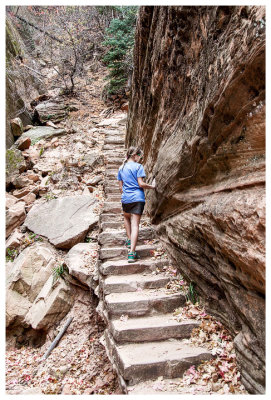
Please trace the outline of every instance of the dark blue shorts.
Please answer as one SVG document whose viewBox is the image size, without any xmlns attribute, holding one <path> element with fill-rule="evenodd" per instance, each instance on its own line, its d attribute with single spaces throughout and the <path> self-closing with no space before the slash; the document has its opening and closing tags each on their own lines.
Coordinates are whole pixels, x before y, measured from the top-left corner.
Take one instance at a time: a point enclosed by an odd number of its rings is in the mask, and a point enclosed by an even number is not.
<svg viewBox="0 0 271 400">
<path fill-rule="evenodd" d="M 142 215 L 144 209 L 145 203 L 146 202 L 133 202 L 131 203 L 122 203 L 122 207 L 124 212 L 134 214 Z"/>
</svg>

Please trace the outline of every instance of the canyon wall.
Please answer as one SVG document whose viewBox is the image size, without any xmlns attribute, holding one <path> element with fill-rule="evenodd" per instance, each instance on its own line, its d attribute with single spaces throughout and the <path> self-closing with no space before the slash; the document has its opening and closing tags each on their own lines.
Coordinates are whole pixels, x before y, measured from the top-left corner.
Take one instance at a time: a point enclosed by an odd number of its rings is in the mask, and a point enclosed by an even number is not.
<svg viewBox="0 0 271 400">
<path fill-rule="evenodd" d="M 155 178 L 157 189 L 146 191 L 146 208 L 159 236 L 172 259 L 184 276 L 194 283 L 197 291 L 205 301 L 207 310 L 227 326 L 233 336 L 243 383 L 250 393 L 264 393 L 265 381 L 265 8 L 253 6 L 156 6 L 140 7 L 137 25 L 134 55 L 134 68 L 126 140 L 126 146 L 137 144 L 144 149 L 144 164 L 149 183 Z"/>
<path fill-rule="evenodd" d="M 11 128 L 10 121 L 14 118 L 20 117 L 24 125 L 31 124 L 32 122 L 32 116 L 29 111 L 30 107 L 30 100 L 38 96 L 44 89 L 41 83 L 31 71 L 27 64 L 30 64 L 32 68 L 32 58 L 23 40 L 29 41 L 30 38 L 23 39 L 13 22 L 7 14 L 6 19 L 6 148 L 10 148 L 14 142 L 14 137 Z M 24 61 L 20 63 L 20 59 Z"/>
</svg>

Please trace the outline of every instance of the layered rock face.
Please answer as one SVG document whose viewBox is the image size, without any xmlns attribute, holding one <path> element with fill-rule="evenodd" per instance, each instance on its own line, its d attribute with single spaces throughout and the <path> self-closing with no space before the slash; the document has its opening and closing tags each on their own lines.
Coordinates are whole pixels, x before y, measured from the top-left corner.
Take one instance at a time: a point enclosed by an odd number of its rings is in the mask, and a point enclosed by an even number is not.
<svg viewBox="0 0 271 400">
<path fill-rule="evenodd" d="M 207 310 L 223 322 L 235 338 L 235 345 L 243 383 L 250 393 L 263 393 L 265 384 L 265 44 L 265 7 L 248 6 L 220 7 L 186 7 L 141 7 L 137 24 L 132 91 L 129 107 L 126 146 L 137 144 L 143 148 L 145 154 L 143 163 L 150 183 L 155 178 L 157 189 L 146 191 L 147 210 L 165 247 L 185 277 L 195 283 L 196 290 L 205 299 Z"/>
</svg>

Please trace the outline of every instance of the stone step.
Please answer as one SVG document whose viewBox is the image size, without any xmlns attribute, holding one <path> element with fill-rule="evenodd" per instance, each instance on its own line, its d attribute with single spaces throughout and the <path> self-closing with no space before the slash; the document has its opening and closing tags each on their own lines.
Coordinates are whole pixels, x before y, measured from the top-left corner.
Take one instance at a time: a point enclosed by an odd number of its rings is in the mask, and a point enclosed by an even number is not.
<svg viewBox="0 0 271 400">
<path fill-rule="evenodd" d="M 193 365 L 197 365 L 204 361 L 212 359 L 212 354 L 208 349 L 201 347 L 194 347 L 186 340 L 171 339 L 162 341 L 147 342 L 141 343 L 133 343 L 117 345 L 107 329 L 105 335 L 106 346 L 111 359 L 117 367 L 118 371 L 122 377 L 130 386 L 149 379 L 155 379 L 161 376 L 168 378 L 172 378 L 181 377 L 188 368 Z"/>
<path fill-rule="evenodd" d="M 104 294 L 116 293 L 129 292 L 135 292 L 142 289 L 153 289 L 158 288 L 165 287 L 167 283 L 172 279 L 162 273 L 158 275 L 151 275 L 153 274 L 145 275 L 138 274 L 122 275 L 115 275 L 117 276 L 112 275 L 100 280 L 103 290 Z"/>
<path fill-rule="evenodd" d="M 102 150 L 115 150 L 124 151 L 125 147 L 123 142 L 123 144 L 115 144 L 109 143 L 111 144 L 104 144 L 102 148 Z"/>
<path fill-rule="evenodd" d="M 100 248 L 100 252 L 99 252 L 101 261 L 102 260 L 109 259 L 123 259 L 123 261 L 126 261 L 128 257 L 128 250 L 126 247 L 122 246 L 123 247 L 106 247 Z M 136 251 L 138 254 L 140 258 L 144 258 L 151 257 L 152 255 L 152 251 L 156 249 L 158 247 L 155 245 L 140 245 L 136 247 Z"/>
<path fill-rule="evenodd" d="M 124 219 L 123 215 L 122 214 L 118 214 L 108 213 L 106 214 L 101 214 L 100 217 L 101 222 L 111 222 L 121 221 L 121 223 Z M 149 220 L 147 216 L 143 214 L 141 219 L 140 222 L 140 227 L 143 227 Z"/>
<path fill-rule="evenodd" d="M 110 145 L 108 144 L 117 145 L 119 148 L 119 145 L 124 145 L 125 141 L 124 138 L 119 137 L 107 136 L 106 136 L 104 141 L 104 145 Z"/>
<path fill-rule="evenodd" d="M 113 193 L 114 194 L 120 193 L 119 187 L 117 186 L 106 186 L 108 187 L 104 187 L 104 190 L 106 195 L 109 194 Z"/>
<path fill-rule="evenodd" d="M 102 231 L 110 230 L 115 229 L 124 229 L 124 222 L 118 221 L 120 222 L 104 222 L 100 223 L 100 227 Z"/>
<path fill-rule="evenodd" d="M 115 168 L 117 164 L 119 166 L 123 163 L 123 159 L 115 156 L 113 157 L 111 157 L 109 161 L 106 161 L 106 164 L 108 168 Z"/>
<path fill-rule="evenodd" d="M 127 238 L 126 231 L 124 230 L 116 230 L 112 231 L 101 232 L 98 238 L 99 244 L 108 247 L 116 246 L 121 246 L 125 245 L 125 242 Z M 146 228 L 141 228 L 139 231 L 138 239 L 138 243 L 147 240 L 153 240 L 155 236 L 154 235 L 154 231 L 153 229 L 149 227 L 144 227 Z"/>
<path fill-rule="evenodd" d="M 99 269 L 101 274 L 106 275 L 122 275 L 142 273 L 150 273 L 155 272 L 157 268 L 161 268 L 168 263 L 167 259 L 151 260 L 153 259 L 144 259 L 138 261 L 135 263 L 128 263 L 127 260 L 112 260 L 101 263 Z"/>
<path fill-rule="evenodd" d="M 126 320 L 117 319 L 109 321 L 109 329 L 115 341 L 119 343 L 128 342 L 143 342 L 161 340 L 172 338 L 184 339 L 190 337 L 192 330 L 200 325 L 200 322 L 193 320 L 185 320 L 178 322 L 171 313 L 155 315 L 146 317 L 132 318 L 124 319 Z"/>
<path fill-rule="evenodd" d="M 110 318 L 125 314 L 132 317 L 162 313 L 168 313 L 185 304 L 186 298 L 182 293 L 176 293 L 172 294 L 167 292 L 166 288 L 162 288 L 158 289 L 151 289 L 134 292 L 112 293 L 105 296 L 105 306 Z"/>
<path fill-rule="evenodd" d="M 121 194 L 117 194 L 117 193 L 106 197 L 105 200 L 109 202 L 121 202 Z"/>
<path fill-rule="evenodd" d="M 109 169 L 105 172 L 105 176 L 107 179 L 111 179 L 117 181 L 118 169 Z"/>
<path fill-rule="evenodd" d="M 121 204 L 120 202 L 106 202 L 105 200 L 103 208 L 103 213 L 122 213 L 122 209 Z"/>
<path fill-rule="evenodd" d="M 123 130 L 117 129 L 111 129 L 99 128 L 99 131 L 103 134 L 112 136 L 113 135 L 119 136 L 121 135 L 125 135 L 125 132 Z"/>
</svg>

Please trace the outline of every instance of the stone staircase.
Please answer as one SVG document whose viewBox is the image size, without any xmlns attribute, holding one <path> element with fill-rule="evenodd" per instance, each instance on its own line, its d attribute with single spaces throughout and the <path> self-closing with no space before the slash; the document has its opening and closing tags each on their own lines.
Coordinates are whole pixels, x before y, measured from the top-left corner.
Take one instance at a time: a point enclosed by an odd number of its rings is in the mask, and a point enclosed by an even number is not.
<svg viewBox="0 0 271 400">
<path fill-rule="evenodd" d="M 125 246 L 126 235 L 124 227 L 121 206 L 121 197 L 116 176 L 125 154 L 124 147 L 124 135 L 117 130 L 111 130 L 105 134 L 104 151 L 106 165 L 105 180 L 105 200 L 103 212 L 100 217 L 100 227 L 99 242 L 100 246 L 99 275 L 99 303 L 97 310 L 105 321 L 107 325 L 103 341 L 109 358 L 118 374 L 120 384 L 124 392 L 133 394 L 156 393 L 150 390 L 150 382 L 162 376 L 164 380 L 178 378 L 192 365 L 197 365 L 204 360 L 208 360 L 213 357 L 207 349 L 193 346 L 188 342 L 192 329 L 198 326 L 198 322 L 194 320 L 186 320 L 178 323 L 172 314 L 175 309 L 185 304 L 185 296 L 180 293 L 170 293 L 165 287 L 172 278 L 164 272 L 165 266 L 169 264 L 166 256 L 155 260 L 151 252 L 156 249 L 158 245 L 153 229 L 149 226 L 146 216 L 142 216 L 137 251 L 141 259 L 135 263 L 127 263 L 128 250 Z M 147 240 L 153 244 L 144 244 Z"/>
</svg>

